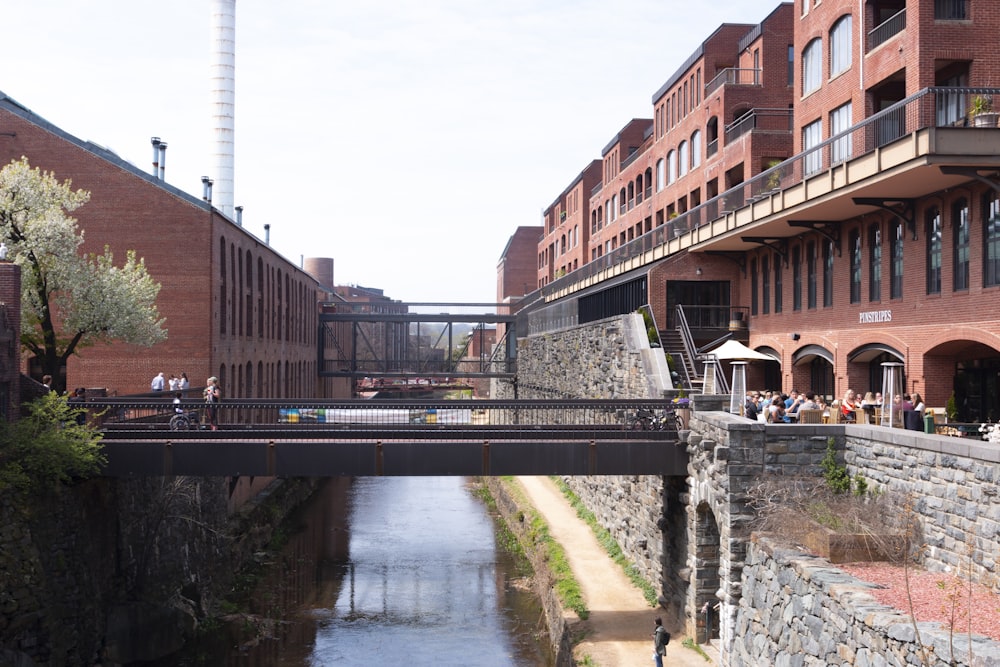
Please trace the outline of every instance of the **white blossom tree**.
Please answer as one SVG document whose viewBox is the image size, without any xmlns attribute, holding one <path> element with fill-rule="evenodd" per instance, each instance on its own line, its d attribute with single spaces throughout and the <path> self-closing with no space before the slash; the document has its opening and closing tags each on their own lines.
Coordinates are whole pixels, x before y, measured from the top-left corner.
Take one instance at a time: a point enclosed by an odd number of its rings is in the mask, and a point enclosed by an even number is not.
<svg viewBox="0 0 1000 667">
<path fill-rule="evenodd" d="M 150 346 L 165 339 L 167 334 L 156 306 L 156 299 L 161 286 L 147 272 L 143 261 L 130 249 L 122 266 L 116 266 L 110 249 L 105 245 L 104 254 L 82 254 L 79 250 L 85 238 L 75 219 L 67 215 L 88 202 L 91 194 L 82 190 L 72 191 L 70 180 L 60 183 L 52 173 L 30 168 L 27 158 L 12 162 L 0 170 L 0 238 L 7 246 L 9 259 L 22 267 L 21 344 L 40 360 L 43 372 L 57 378 L 60 367 L 78 350 L 97 343 L 115 341 Z"/>
</svg>

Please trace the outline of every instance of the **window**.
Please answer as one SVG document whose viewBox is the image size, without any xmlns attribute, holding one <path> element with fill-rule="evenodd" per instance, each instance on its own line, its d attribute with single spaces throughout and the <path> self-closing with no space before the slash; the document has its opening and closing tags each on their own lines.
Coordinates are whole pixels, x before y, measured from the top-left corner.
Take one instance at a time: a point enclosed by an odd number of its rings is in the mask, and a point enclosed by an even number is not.
<svg viewBox="0 0 1000 667">
<path fill-rule="evenodd" d="M 822 142 L 822 124 L 821 120 L 817 120 L 803 127 L 802 134 L 803 153 L 818 145 Z M 807 153 L 805 157 L 804 164 L 805 174 L 810 175 L 820 171 L 822 167 L 822 151 L 818 149 Z"/>
<path fill-rule="evenodd" d="M 925 235 L 926 240 L 926 294 L 938 294 L 941 290 L 942 239 L 940 209 L 933 207 L 926 211 Z"/>
<path fill-rule="evenodd" d="M 757 259 L 753 258 L 750 263 L 751 302 L 751 315 L 756 316 L 758 313 L 758 281 Z"/>
<path fill-rule="evenodd" d="M 1000 285 L 1000 197 L 994 194 L 985 196 L 983 204 L 983 222 L 984 230 L 983 235 L 984 243 L 983 262 L 984 286 L 993 286 Z"/>
<path fill-rule="evenodd" d="M 783 308 L 783 299 L 782 297 L 783 285 L 782 262 L 780 256 L 775 256 L 774 263 L 774 310 L 775 314 L 781 313 Z"/>
<path fill-rule="evenodd" d="M 762 312 L 765 316 L 770 313 L 770 272 L 769 257 L 765 255 L 761 260 L 762 296 L 761 294 L 762 308 Z"/>
<path fill-rule="evenodd" d="M 963 198 L 955 202 L 952 209 L 953 241 L 953 291 L 968 290 L 970 279 L 970 232 L 969 209 L 967 200 Z"/>
<path fill-rule="evenodd" d="M 816 251 L 814 242 L 809 242 L 806 249 L 808 298 L 807 305 L 808 309 L 815 309 L 817 306 L 817 278 Z"/>
<path fill-rule="evenodd" d="M 805 48 L 803 52 L 802 71 L 802 95 L 804 96 L 819 88 L 821 84 L 822 72 L 822 63 L 821 59 L 822 41 L 819 37 L 809 43 Z"/>
<path fill-rule="evenodd" d="M 801 248 L 797 246 L 792 249 L 793 293 L 793 311 L 801 311 L 802 305 L 802 291 L 801 260 Z"/>
<path fill-rule="evenodd" d="M 688 143 L 685 141 L 681 141 L 678 150 L 678 176 L 683 176 L 687 173 L 689 166 Z"/>
<path fill-rule="evenodd" d="M 882 253 L 881 232 L 880 223 L 875 223 L 869 229 L 869 301 L 873 302 L 877 302 L 881 300 L 881 271 Z"/>
<path fill-rule="evenodd" d="M 890 298 L 897 299 L 903 297 L 903 278 L 904 262 L 903 264 L 904 250 L 905 228 L 902 222 L 897 221 L 892 228 L 892 243 L 890 251 Z"/>
<path fill-rule="evenodd" d="M 794 66 L 794 46 L 790 44 L 787 48 L 787 85 L 791 87 L 794 85 L 794 75 L 795 71 Z"/>
<path fill-rule="evenodd" d="M 861 233 L 856 229 L 851 231 L 849 236 L 850 258 L 850 303 L 859 303 L 861 299 L 861 277 L 862 273 L 861 264 Z"/>
<path fill-rule="evenodd" d="M 830 132 L 832 137 L 846 131 L 851 127 L 852 113 L 852 103 L 847 103 L 833 110 L 830 114 Z M 843 162 L 847 160 L 851 157 L 851 135 L 847 134 L 839 139 L 834 140 L 830 147 L 832 164 Z"/>
<path fill-rule="evenodd" d="M 823 255 L 824 267 L 823 271 L 824 289 L 824 307 L 833 307 L 834 285 L 834 247 L 832 241 L 826 241 L 823 246 Z"/>
<path fill-rule="evenodd" d="M 849 69 L 852 63 L 852 15 L 845 15 L 834 24 L 830 32 L 830 78 Z"/>
<path fill-rule="evenodd" d="M 668 166 L 667 183 L 670 184 L 676 180 L 677 176 L 677 156 L 676 151 L 672 150 L 668 152 L 667 158 Z"/>
<path fill-rule="evenodd" d="M 701 130 L 696 130 L 691 136 L 690 144 L 691 158 L 691 168 L 697 168 L 701 163 Z"/>
<path fill-rule="evenodd" d="M 661 191 L 665 186 L 665 167 L 666 163 L 664 159 L 662 158 L 656 162 L 656 188 L 657 192 Z"/>
</svg>

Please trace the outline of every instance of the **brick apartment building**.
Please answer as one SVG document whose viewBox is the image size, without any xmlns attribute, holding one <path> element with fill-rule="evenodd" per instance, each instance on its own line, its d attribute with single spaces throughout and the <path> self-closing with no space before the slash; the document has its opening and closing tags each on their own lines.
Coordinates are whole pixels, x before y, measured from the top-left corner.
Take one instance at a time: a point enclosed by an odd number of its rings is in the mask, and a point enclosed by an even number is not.
<svg viewBox="0 0 1000 667">
<path fill-rule="evenodd" d="M 82 252 L 101 252 L 107 244 L 120 262 L 131 248 L 143 259 L 151 276 L 162 285 L 156 304 L 168 330 L 168 340 L 149 349 L 120 343 L 86 348 L 69 360 L 65 380 L 69 385 L 102 388 L 119 395 L 146 392 L 155 373 L 187 373 L 193 387 L 204 386 L 207 376 L 218 376 L 225 398 L 247 397 L 330 396 L 334 390 L 332 381 L 320 379 L 317 370 L 317 304 L 323 297 L 319 282 L 200 198 L 193 197 L 157 176 L 138 169 L 108 150 L 68 134 L 0 92 L 0 164 L 26 157 L 32 165 L 91 193 L 91 201 L 74 213 L 85 235 Z"/>
<path fill-rule="evenodd" d="M 577 300 L 580 322 L 649 304 L 664 335 L 685 327 L 696 347 L 729 330 L 775 361 L 750 364 L 749 387 L 815 390 L 833 399 L 848 390 L 881 390 L 883 362 L 901 362 L 905 391 L 921 393 L 928 406 L 944 406 L 954 392 L 960 421 L 1000 420 L 1000 255 L 1000 134 L 994 116 L 976 116 L 981 100 L 1000 102 L 1000 53 L 988 47 L 1000 29 L 1000 11 L 991 3 L 968 0 L 798 0 L 780 5 L 758 25 L 723 25 L 710 35 L 653 96 L 653 119 L 630 121 L 604 149 L 600 178 L 582 212 L 570 216 L 562 197 L 543 214 L 546 238 L 537 248 L 539 294 L 548 302 Z M 590 219 L 586 237 L 589 256 L 552 267 L 554 238 L 561 239 L 582 215 Z M 674 356 L 691 356 L 683 347 Z"/>
</svg>

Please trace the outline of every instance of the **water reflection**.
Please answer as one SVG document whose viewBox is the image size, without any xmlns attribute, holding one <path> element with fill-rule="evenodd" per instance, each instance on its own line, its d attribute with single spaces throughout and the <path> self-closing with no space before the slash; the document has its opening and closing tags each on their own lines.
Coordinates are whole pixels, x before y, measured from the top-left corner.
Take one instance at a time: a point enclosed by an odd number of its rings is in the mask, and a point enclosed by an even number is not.
<svg viewBox="0 0 1000 667">
<path fill-rule="evenodd" d="M 494 525 L 482 502 L 469 491 L 463 478 L 360 478 L 350 482 L 333 480 L 306 506 L 282 557 L 270 569 L 256 595 L 252 617 L 242 618 L 214 651 L 203 646 L 199 659 L 175 664 L 213 664 L 284 667 L 334 665 L 460 665 L 548 667 L 554 664 L 545 636 L 539 637 L 542 614 L 537 601 L 519 586 L 525 574 L 495 542 Z M 273 637 L 265 640 L 246 639 L 261 634 Z M 284 619 L 276 624 L 259 620 L 266 618 Z"/>
</svg>

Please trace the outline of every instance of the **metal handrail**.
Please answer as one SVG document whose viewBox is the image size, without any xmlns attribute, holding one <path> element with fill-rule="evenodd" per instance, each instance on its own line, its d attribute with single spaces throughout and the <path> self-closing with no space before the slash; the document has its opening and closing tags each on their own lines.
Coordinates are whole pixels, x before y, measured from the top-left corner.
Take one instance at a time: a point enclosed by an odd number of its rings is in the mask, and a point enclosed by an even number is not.
<svg viewBox="0 0 1000 667">
<path fill-rule="evenodd" d="M 683 305 L 679 304 L 676 306 L 677 324 L 677 330 L 679 331 L 684 348 L 684 357 L 682 363 L 688 388 L 693 387 L 693 383 L 701 378 L 696 365 L 697 354 L 690 328 L 684 312 Z"/>
</svg>

